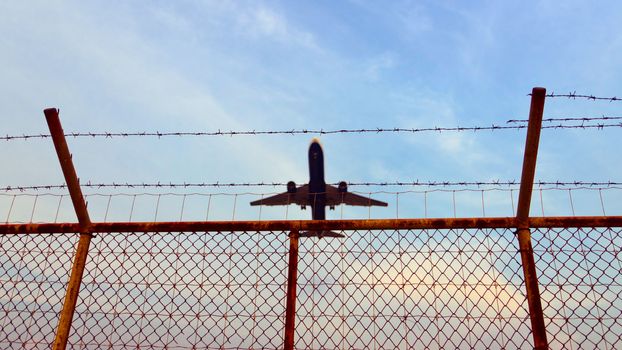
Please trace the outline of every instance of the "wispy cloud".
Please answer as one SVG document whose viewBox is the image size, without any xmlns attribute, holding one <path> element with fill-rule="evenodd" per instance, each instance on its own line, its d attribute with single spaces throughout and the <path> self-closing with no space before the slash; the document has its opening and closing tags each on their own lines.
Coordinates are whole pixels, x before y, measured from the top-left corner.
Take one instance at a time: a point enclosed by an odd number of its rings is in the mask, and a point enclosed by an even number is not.
<svg viewBox="0 0 622 350">
<path fill-rule="evenodd" d="M 314 35 L 301 29 L 296 28 L 288 22 L 286 18 L 282 15 L 273 10 L 266 7 L 261 6 L 259 7 L 250 9 L 240 14 L 239 19 L 241 26 L 245 29 L 246 33 L 252 36 L 264 36 L 282 42 L 301 46 L 314 49 L 318 48 Z"/>
<path fill-rule="evenodd" d="M 376 81 L 380 79 L 383 71 L 389 70 L 393 68 L 397 65 L 397 57 L 395 53 L 391 52 L 386 52 L 371 58 L 368 62 L 365 71 L 366 77 L 371 81 Z"/>
<path fill-rule="evenodd" d="M 131 14 L 113 14 L 108 27 L 102 27 L 97 8 L 83 8 L 64 17 L 61 26 L 51 19 L 31 18 L 26 5 L 17 9 L 24 15 L 22 23 L 24 28 L 14 40 L 34 42 L 31 47 L 22 42 L 20 50 L 4 56 L 2 66 L 16 76 L 36 74 L 40 77 L 36 84 L 41 91 L 49 91 L 45 97 L 32 94 L 31 82 L 21 80 L 12 81 L 13 91 L 26 105 L 38 106 L 38 110 L 48 106 L 60 107 L 66 130 L 86 129 L 113 130 L 210 130 L 219 129 L 243 130 L 249 128 L 244 120 L 230 114 L 211 92 L 218 87 L 218 82 L 204 81 L 168 64 L 165 59 L 165 50 L 132 25 L 124 25 L 133 21 Z M 304 174 L 289 157 L 283 157 L 282 149 L 266 140 L 243 138 L 212 144 L 196 139 L 178 143 L 176 151 L 161 143 L 138 144 L 130 150 L 113 141 L 103 150 L 96 145 L 90 144 L 74 152 L 80 161 L 80 172 L 83 178 L 95 175 L 100 179 L 118 180 L 121 175 L 147 181 L 154 176 L 166 179 L 178 176 L 217 180 L 230 177 L 232 171 L 239 176 L 245 174 L 238 169 L 254 169 L 251 178 L 282 179 L 284 174 Z M 202 164 L 221 162 L 218 166 L 211 166 L 209 173 L 197 172 L 196 165 L 172 155 L 185 153 L 187 160 L 197 158 L 198 149 L 203 149 Z M 44 57 L 44 49 L 36 46 L 47 39 L 54 48 L 46 58 L 52 64 L 32 67 L 28 55 Z M 123 158 L 133 164 L 143 162 L 143 170 L 129 174 L 126 169 L 115 166 Z M 158 17 L 175 26 L 184 27 L 185 20 L 172 15 Z M 95 170 L 101 162 L 109 163 L 107 170 Z M 275 23 L 277 35 L 285 35 L 279 27 Z M 12 183 L 18 181 L 9 175 L 5 181 Z M 101 155 L 96 159 L 87 156 L 94 153 Z M 159 161 L 149 156 L 155 153 L 159 155 Z M 44 179 L 32 181 L 43 183 L 50 182 Z M 173 169 L 170 164 L 177 164 L 181 168 Z M 248 152 L 252 149 L 255 157 Z"/>
</svg>

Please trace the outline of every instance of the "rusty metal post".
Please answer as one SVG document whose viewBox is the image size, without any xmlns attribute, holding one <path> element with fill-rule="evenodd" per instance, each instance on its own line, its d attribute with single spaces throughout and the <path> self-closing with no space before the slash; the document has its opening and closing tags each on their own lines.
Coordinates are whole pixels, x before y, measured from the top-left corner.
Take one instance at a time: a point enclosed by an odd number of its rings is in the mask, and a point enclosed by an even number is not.
<svg viewBox="0 0 622 350">
<path fill-rule="evenodd" d="M 79 183 L 60 121 L 58 109 L 50 108 L 44 110 L 45 117 L 47 122 L 69 192 L 80 226 L 80 236 L 74 259 L 73 265 L 66 292 L 65 300 L 63 306 L 60 316 L 55 339 L 53 345 L 53 349 L 57 350 L 66 349 L 69 334 L 81 284 L 81 282 L 87 259 L 90 242 L 92 236 L 88 229 L 91 224 L 84 198 L 81 191 Z"/>
<path fill-rule="evenodd" d="M 548 349 L 548 344 L 540 295 L 533 249 L 531 241 L 529 222 L 529 215 L 539 142 L 546 92 L 545 88 L 535 87 L 532 91 L 529 118 L 524 155 L 520 189 L 517 210 L 517 233 L 522 264 L 523 268 L 527 298 L 535 349 Z"/>
<path fill-rule="evenodd" d="M 293 350 L 295 341 L 294 337 L 295 335 L 295 327 L 296 309 L 297 275 L 299 236 L 299 231 L 292 230 L 289 237 L 290 243 L 288 273 L 288 280 L 286 300 L 285 330 L 284 341 L 284 350 Z"/>
</svg>

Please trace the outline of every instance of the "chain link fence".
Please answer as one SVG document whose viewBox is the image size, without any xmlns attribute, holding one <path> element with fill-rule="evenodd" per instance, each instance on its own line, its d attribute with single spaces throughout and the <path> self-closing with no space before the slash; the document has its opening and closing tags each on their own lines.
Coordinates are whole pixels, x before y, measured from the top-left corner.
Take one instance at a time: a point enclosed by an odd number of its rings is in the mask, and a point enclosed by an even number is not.
<svg viewBox="0 0 622 350">
<path fill-rule="evenodd" d="M 23 236 L 0 235 L 0 349 L 30 349 L 34 348 L 49 349 L 54 339 L 59 315 L 62 307 L 75 249 L 78 238 L 78 234 L 63 235 L 36 234 Z"/>
<path fill-rule="evenodd" d="M 588 348 L 615 349 L 622 347 L 622 264 L 621 260 L 622 228 L 582 228 L 568 229 L 536 229 L 532 236 L 545 320 L 551 348 L 584 349 Z"/>
<path fill-rule="evenodd" d="M 300 238 L 295 347 L 301 349 L 520 348 L 532 348 L 531 330 L 517 240 L 512 229 L 346 231 L 346 239 Z M 289 241 L 286 232 L 173 232 L 165 233 L 97 233 L 93 239 L 68 344 L 70 348 L 91 349 L 107 348 L 216 349 L 275 349 L 283 346 Z M 622 346 L 622 296 L 620 251 L 622 230 L 618 228 L 553 229 L 535 229 L 532 235 L 547 330 L 551 348 L 617 348 Z M 2 307 L 0 348 L 51 348 L 77 240 L 76 234 L 0 235 L 0 302 Z"/>
</svg>

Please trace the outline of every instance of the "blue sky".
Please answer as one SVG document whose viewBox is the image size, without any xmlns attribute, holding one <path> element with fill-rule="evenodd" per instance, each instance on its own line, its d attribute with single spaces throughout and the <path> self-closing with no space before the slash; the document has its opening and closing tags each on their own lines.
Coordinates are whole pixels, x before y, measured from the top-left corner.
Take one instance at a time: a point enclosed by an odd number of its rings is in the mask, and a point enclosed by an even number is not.
<svg viewBox="0 0 622 350">
<path fill-rule="evenodd" d="M 185 131 L 485 126 L 527 117 L 531 87 L 541 86 L 558 93 L 571 92 L 622 97 L 622 1 L 235 1 L 12 1 L 0 1 L 0 135 L 48 133 L 42 111 L 46 107 L 59 107 L 66 132 Z M 270 136 L 67 139 L 81 182 L 268 182 L 307 181 L 307 148 L 313 135 Z M 520 179 L 525 130 L 399 134 L 329 135 L 321 137 L 325 153 L 327 181 L 503 181 Z M 85 189 L 92 221 L 309 218 L 310 213 L 296 208 L 250 208 L 247 203 L 266 193 L 282 192 L 285 188 L 259 187 L 227 189 Z M 374 197 L 389 202 L 388 209 L 347 208 L 328 213 L 328 218 L 492 216 L 512 216 L 518 192 L 504 187 L 489 191 L 416 187 L 350 187 L 357 192 L 375 192 Z M 600 130 L 543 130 L 536 179 L 544 181 L 621 181 L 619 128 Z M 0 186 L 60 184 L 64 180 L 50 139 L 0 141 Z M 493 281 L 503 288 L 496 295 L 508 309 L 518 309 L 512 263 L 505 267 L 482 258 L 466 276 L 481 282 L 463 296 L 452 289 L 441 288 L 427 295 L 462 310 L 497 311 L 479 288 L 488 290 Z M 588 215 L 622 215 L 622 189 L 602 190 L 603 210 L 597 190 L 545 190 L 535 189 L 531 215 Z M 70 201 L 58 191 L 0 192 L 0 222 L 76 221 Z M 576 117 L 621 116 L 622 102 L 547 99 L 544 117 Z M 341 278 L 360 270 L 364 279 L 386 279 L 391 288 L 398 288 L 397 270 L 372 263 L 377 269 L 364 270 L 357 256 Z M 430 265 L 434 273 L 446 269 L 458 286 L 466 275 L 453 269 L 457 258 L 443 253 Z M 410 263 L 423 267 L 403 276 L 412 286 L 434 276 L 414 258 Z M 323 260 L 312 276 L 330 275 L 324 264 L 341 256 L 328 250 L 329 257 L 309 255 L 300 262 Z M 429 247 L 460 243 L 460 232 L 453 232 L 440 242 L 436 232 L 429 232 Z M 323 241 L 317 244 L 358 244 L 361 234 L 348 234 L 348 241 Z M 489 252 L 488 242 L 477 239 L 466 245 L 476 251 Z M 599 302 L 609 300 L 609 289 L 593 299 Z M 556 340 L 577 336 L 560 330 Z M 416 248 L 425 233 L 414 241 L 402 241 Z M 112 270 L 121 259 L 100 266 Z M 594 276 L 604 270 L 596 265 Z M 568 274 L 579 276 L 583 268 Z M 35 258 L 24 265 L 39 264 Z"/>
<path fill-rule="evenodd" d="M 406 1 L 380 2 L 358 1 L 334 2 L 177 1 L 91 2 L 63 1 L 3 2 L 0 6 L 0 108 L 1 134 L 15 135 L 48 132 L 41 110 L 58 106 L 65 131 L 183 131 L 308 129 L 501 125 L 507 120 L 527 118 L 530 88 L 541 85 L 550 91 L 614 96 L 622 91 L 619 64 L 622 52 L 622 6 L 619 2 L 547 1 Z M 282 182 L 307 180 L 306 152 L 311 136 L 279 136 L 95 139 L 68 140 L 81 181 L 104 182 Z M 327 181 L 456 181 L 519 180 L 525 131 L 323 136 Z M 543 131 L 536 179 L 543 180 L 620 180 L 618 129 Z M 50 140 L 2 142 L 0 160 L 4 165 L 1 186 L 57 184 L 63 181 Z M 620 115 L 621 103 L 548 99 L 544 117 Z M 278 192 L 281 188 L 257 188 L 251 192 Z M 378 216 L 394 215 L 392 207 Z"/>
</svg>

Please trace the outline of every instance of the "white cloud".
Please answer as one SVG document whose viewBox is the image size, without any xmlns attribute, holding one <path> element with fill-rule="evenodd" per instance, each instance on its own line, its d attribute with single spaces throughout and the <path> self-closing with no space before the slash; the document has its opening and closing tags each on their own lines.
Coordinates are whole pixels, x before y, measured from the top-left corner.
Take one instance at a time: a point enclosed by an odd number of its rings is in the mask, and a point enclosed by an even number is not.
<svg viewBox="0 0 622 350">
<path fill-rule="evenodd" d="M 240 27 L 246 35 L 253 37 L 266 37 L 276 41 L 291 45 L 300 46 L 309 49 L 318 50 L 320 49 L 313 34 L 297 28 L 288 21 L 285 16 L 270 8 L 262 6 L 254 7 L 240 9 L 237 20 Z"/>
<path fill-rule="evenodd" d="M 380 79 L 383 71 L 389 70 L 393 68 L 397 65 L 397 58 L 395 53 L 389 52 L 384 53 L 372 58 L 368 61 L 367 66 L 365 69 L 365 74 L 367 78 L 371 81 L 376 81 Z"/>
<path fill-rule="evenodd" d="M 43 18 L 33 17 L 28 5 L 14 5 L 10 13 L 19 18 L 22 29 L 16 38 L 4 40 L 20 48 L 2 57 L 3 70 L 9 70 L 13 77 L 37 75 L 36 83 L 20 79 L 4 83 L 3 91 L 11 88 L 11 94 L 19 96 L 24 106 L 38 106 L 38 111 L 48 105 L 62 107 L 61 117 L 66 130 L 115 130 L 119 131 L 144 130 L 247 130 L 244 119 L 232 116 L 211 92 L 219 87 L 217 82 L 204 80 L 185 73 L 164 59 L 165 47 L 145 36 L 134 25 L 126 25 L 136 20 L 131 13 L 98 13 L 98 8 L 66 8 L 67 14 L 59 24 L 55 18 Z M 73 149 L 79 173 L 86 181 L 92 176 L 111 181 L 128 180 L 117 178 L 121 176 L 150 181 L 154 176 L 168 180 L 174 175 L 207 181 L 224 179 L 230 174 L 238 178 L 250 173 L 249 178 L 272 180 L 304 173 L 279 145 L 267 139 L 238 137 L 234 140 L 223 138 L 215 142 L 205 139 L 185 139 L 175 143 L 176 149 L 166 140 L 159 141 L 146 139 L 133 141 L 114 140 L 106 143 L 83 144 Z M 26 167 L 19 166 L 19 159 L 37 158 L 37 155 L 11 154 L 11 163 L 16 164 L 15 173 L 3 178 L 7 184 L 25 183 L 20 175 Z M 200 165 L 209 165 L 209 172 L 201 171 L 189 160 L 202 159 Z M 31 66 L 30 62 L 36 55 L 46 59 L 46 64 Z M 184 20 L 169 15 L 167 21 L 183 26 Z M 47 174 L 36 174 L 44 180 L 31 180 L 40 183 L 50 183 Z M 30 84 L 45 92 L 45 96 L 33 94 Z M 41 43 L 54 47 L 45 58 L 46 47 L 40 48 Z M 126 161 L 133 166 L 131 170 L 122 166 Z M 63 12 L 63 7 L 53 10 Z"/>
<path fill-rule="evenodd" d="M 484 146 L 484 142 L 477 141 L 481 134 L 475 134 L 471 132 L 461 132 L 457 131 L 435 132 L 431 131 L 412 134 L 407 140 L 418 147 L 428 149 L 435 154 L 460 165 L 460 168 L 480 171 L 484 162 L 499 162 L 498 156 Z M 409 89 L 404 92 L 392 95 L 394 99 L 405 107 L 410 113 L 398 116 L 399 124 L 405 128 L 458 127 L 466 127 L 473 126 L 458 118 L 454 100 L 451 95 L 430 91 Z"/>
</svg>

